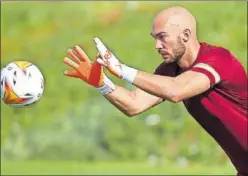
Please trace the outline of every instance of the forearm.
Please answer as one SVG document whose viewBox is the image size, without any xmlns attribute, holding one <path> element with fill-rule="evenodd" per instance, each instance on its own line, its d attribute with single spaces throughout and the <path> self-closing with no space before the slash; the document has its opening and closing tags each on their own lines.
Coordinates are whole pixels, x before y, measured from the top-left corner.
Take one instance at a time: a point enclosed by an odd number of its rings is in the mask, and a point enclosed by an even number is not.
<svg viewBox="0 0 248 176">
<path fill-rule="evenodd" d="M 135 95 L 134 91 L 131 91 L 125 88 L 115 85 L 115 90 L 112 92 L 103 96 L 112 104 L 122 112 L 128 116 L 132 116 L 138 114 L 140 111 L 137 100 L 135 99 Z"/>
<path fill-rule="evenodd" d="M 99 38 L 95 38 L 96 45 L 101 56 L 101 58 L 98 58 L 98 62 L 108 68 L 108 69 L 111 73 L 117 77 L 122 79 L 130 83 L 131 83 L 144 91 L 149 93 L 155 96 L 172 101 L 174 101 L 174 99 L 177 95 L 178 91 L 178 86 L 181 84 L 177 84 L 177 82 L 171 77 L 162 76 L 146 73 L 133 68 L 121 63 L 105 46 L 100 40 Z"/>
<path fill-rule="evenodd" d="M 132 84 L 147 92 L 151 94 L 173 102 L 176 102 L 177 96 L 179 94 L 180 84 L 172 77 L 171 77 L 156 75 L 153 74 L 140 71 L 138 71 L 134 80 Z"/>
<path fill-rule="evenodd" d="M 209 77 L 202 73 L 198 73 L 194 71 L 187 71 L 175 77 L 157 75 L 143 72 L 136 69 L 123 64 L 116 58 L 114 54 L 109 51 L 101 41 L 97 38 L 95 38 L 96 45 L 101 57 L 96 60 L 103 65 L 114 75 L 134 85 L 144 92 L 147 92 L 147 94 L 174 102 L 178 102 L 183 100 L 194 96 L 204 92 L 210 88 L 210 82 Z M 145 102 L 143 98 L 143 100 L 138 100 L 142 103 Z"/>
</svg>

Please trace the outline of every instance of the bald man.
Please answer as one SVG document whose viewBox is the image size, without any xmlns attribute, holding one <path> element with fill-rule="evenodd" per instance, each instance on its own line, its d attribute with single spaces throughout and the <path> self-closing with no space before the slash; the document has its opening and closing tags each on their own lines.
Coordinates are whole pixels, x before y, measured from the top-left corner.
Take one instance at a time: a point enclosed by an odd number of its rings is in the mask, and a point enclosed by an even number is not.
<svg viewBox="0 0 248 176">
<path fill-rule="evenodd" d="M 240 63 L 231 52 L 226 49 L 208 44 L 197 40 L 196 29 L 196 21 L 194 16 L 188 11 L 181 7 L 170 7 L 158 13 L 154 20 L 151 33 L 155 40 L 155 47 L 164 60 L 157 68 L 153 74 L 144 72 L 130 67 L 120 62 L 104 45 L 98 38 L 93 39 L 100 54 L 97 60 L 97 62 L 104 66 L 114 75 L 138 87 L 132 91 L 114 84 L 104 75 L 98 76 L 99 80 L 104 77 L 104 83 L 97 87 L 107 100 L 128 116 L 135 116 L 164 101 L 179 102 L 183 101 L 186 108 L 195 120 L 213 137 L 226 153 L 237 170 L 238 175 L 248 175 L 248 157 L 247 134 L 247 76 L 245 70 Z M 81 50 L 82 54 L 78 53 L 78 58 L 84 58 L 88 56 Z M 79 71 L 83 72 L 84 67 Z M 70 56 L 75 58 L 75 54 Z"/>
</svg>

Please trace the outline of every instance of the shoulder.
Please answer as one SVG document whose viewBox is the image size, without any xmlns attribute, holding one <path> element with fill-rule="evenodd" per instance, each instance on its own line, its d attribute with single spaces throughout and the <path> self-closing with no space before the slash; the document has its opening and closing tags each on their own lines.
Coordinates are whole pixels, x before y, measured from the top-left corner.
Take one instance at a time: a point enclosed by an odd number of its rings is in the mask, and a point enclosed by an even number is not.
<svg viewBox="0 0 248 176">
<path fill-rule="evenodd" d="M 175 63 L 169 63 L 169 64 L 164 62 L 160 64 L 155 70 L 154 74 L 166 76 L 176 76 L 178 69 L 178 65 Z"/>
<path fill-rule="evenodd" d="M 196 63 L 203 62 L 220 63 L 225 62 L 231 62 L 233 59 L 233 57 L 231 53 L 228 49 L 225 48 L 220 46 L 212 45 L 205 43 L 202 44 L 204 45 L 202 51 L 200 52 Z M 226 64 L 228 63 L 224 63 Z"/>
<path fill-rule="evenodd" d="M 216 83 L 222 80 L 232 80 L 234 75 L 237 71 L 238 69 L 243 75 L 243 70 L 239 69 L 242 68 L 242 67 L 238 59 L 232 55 L 232 53 L 227 49 L 219 46 L 215 46 L 211 45 L 205 43 L 203 47 L 202 45 L 197 59 L 193 66 L 192 70 L 202 72 L 211 76 L 208 77 L 213 79 L 210 80 L 216 80 L 211 83 Z"/>
</svg>

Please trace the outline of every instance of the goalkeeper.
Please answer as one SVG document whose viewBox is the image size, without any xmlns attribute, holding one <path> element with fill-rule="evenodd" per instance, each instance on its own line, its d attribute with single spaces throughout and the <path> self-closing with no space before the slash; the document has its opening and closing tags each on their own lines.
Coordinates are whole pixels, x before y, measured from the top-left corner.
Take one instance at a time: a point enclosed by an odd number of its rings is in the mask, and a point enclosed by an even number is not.
<svg viewBox="0 0 248 176">
<path fill-rule="evenodd" d="M 180 7 L 171 7 L 158 13 L 153 22 L 151 34 L 155 41 L 155 47 L 163 59 L 163 61 L 157 68 L 153 74 L 144 72 L 128 66 L 120 62 L 111 51 L 109 51 L 99 38 L 94 38 L 97 48 L 100 54 L 95 61 L 91 62 L 83 50 L 77 46 L 73 49 L 69 49 L 68 53 L 73 60 L 67 58 L 63 58 L 65 63 L 74 68 L 74 71 L 65 71 L 65 75 L 78 78 L 97 88 L 105 97 L 112 104 L 128 116 L 135 116 L 164 101 L 178 102 L 183 101 L 186 108 L 192 116 L 216 141 L 226 153 L 237 170 L 237 174 L 241 176 L 248 175 L 248 170 L 247 111 L 247 76 L 245 70 L 237 59 L 226 49 L 208 44 L 197 40 L 196 23 L 194 16 L 184 8 Z M 106 67 L 113 75 L 130 83 L 137 87 L 135 90 L 131 91 L 115 84 L 103 74 L 102 66 Z"/>
</svg>

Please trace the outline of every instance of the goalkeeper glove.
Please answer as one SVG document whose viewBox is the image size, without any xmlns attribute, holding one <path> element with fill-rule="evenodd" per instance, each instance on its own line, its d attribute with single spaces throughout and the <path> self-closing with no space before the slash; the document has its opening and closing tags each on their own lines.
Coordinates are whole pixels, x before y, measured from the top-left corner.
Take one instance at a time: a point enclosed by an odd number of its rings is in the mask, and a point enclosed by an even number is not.
<svg viewBox="0 0 248 176">
<path fill-rule="evenodd" d="M 133 83 L 137 73 L 137 69 L 132 68 L 127 66 L 128 65 L 123 64 L 117 59 L 113 53 L 108 50 L 106 46 L 102 43 L 100 39 L 96 37 L 95 39 L 94 37 L 94 41 L 101 57 L 99 57 L 97 58 L 97 62 L 106 67 L 111 73 L 117 77 L 122 79 L 130 83 Z"/>
<path fill-rule="evenodd" d="M 67 52 L 71 57 L 74 60 L 72 60 L 67 57 L 64 58 L 64 63 L 68 65 L 74 69 L 73 71 L 66 70 L 64 71 L 64 75 L 71 77 L 79 78 L 80 79 L 92 86 L 97 88 L 103 95 L 105 95 L 112 92 L 115 88 L 115 86 L 109 78 L 104 74 L 102 66 L 98 63 L 96 61 L 92 62 L 86 54 L 79 46 L 75 46 L 74 49 L 68 49 Z"/>
</svg>

